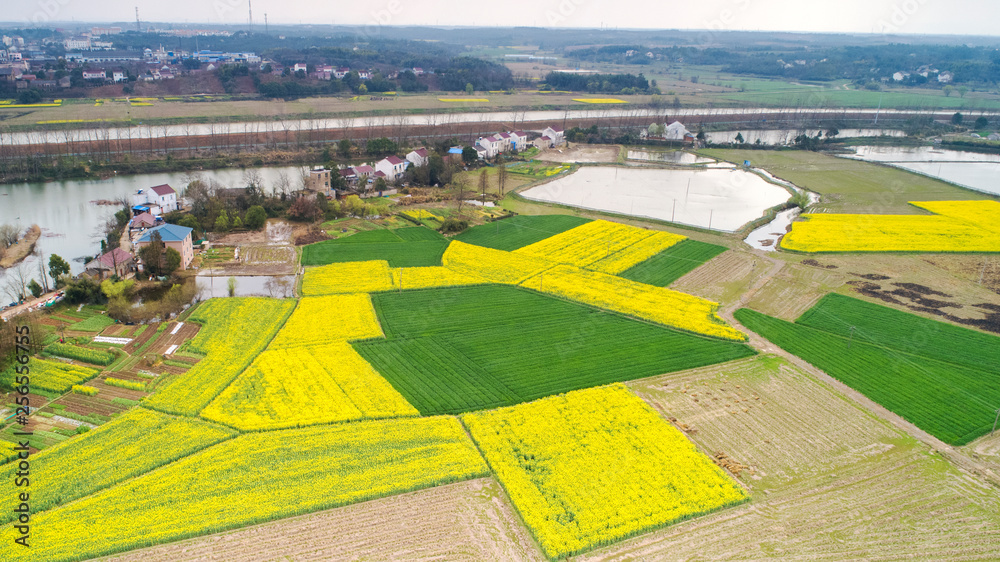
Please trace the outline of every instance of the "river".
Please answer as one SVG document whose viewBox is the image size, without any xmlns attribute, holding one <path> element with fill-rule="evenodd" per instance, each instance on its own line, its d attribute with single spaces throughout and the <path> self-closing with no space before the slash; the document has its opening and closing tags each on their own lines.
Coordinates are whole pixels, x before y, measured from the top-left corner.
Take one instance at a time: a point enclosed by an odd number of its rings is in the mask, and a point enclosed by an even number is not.
<svg viewBox="0 0 1000 562">
<path fill-rule="evenodd" d="M 84 141 L 132 140 L 149 138 L 182 137 L 225 134 L 248 135 L 265 133 L 294 135 L 303 131 L 334 129 L 358 129 L 384 127 L 443 126 L 465 123 L 484 123 L 495 122 L 497 130 L 508 127 L 541 128 L 548 125 L 561 125 L 564 121 L 595 119 L 647 118 L 651 121 L 668 120 L 702 117 L 735 116 L 741 118 L 731 123 L 761 124 L 762 116 L 789 115 L 871 116 L 874 122 L 877 115 L 924 115 L 943 118 L 952 116 L 949 112 L 920 110 L 828 109 L 759 108 L 669 109 L 616 107 L 612 108 L 577 110 L 549 110 L 436 113 L 355 117 L 351 116 L 307 119 L 276 120 L 179 125 L 142 125 L 98 127 L 85 127 L 56 131 L 36 131 L 12 133 L 0 133 L 0 148 L 7 145 L 42 144 L 60 144 Z M 731 142 L 737 131 L 718 133 L 722 142 Z M 847 136 L 847 128 L 841 136 Z M 750 132 L 744 131 L 745 139 Z"/>
</svg>

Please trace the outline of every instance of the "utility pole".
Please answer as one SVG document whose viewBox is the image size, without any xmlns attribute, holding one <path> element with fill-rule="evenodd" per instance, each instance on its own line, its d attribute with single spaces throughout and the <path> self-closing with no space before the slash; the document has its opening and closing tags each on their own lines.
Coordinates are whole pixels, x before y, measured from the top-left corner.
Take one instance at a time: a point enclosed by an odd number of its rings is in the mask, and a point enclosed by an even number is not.
<svg viewBox="0 0 1000 562">
<path fill-rule="evenodd" d="M 850 349 L 853 340 L 853 336 L 856 329 L 856 326 L 850 326 L 850 337 L 848 345 L 848 349 Z"/>
<path fill-rule="evenodd" d="M 997 410 L 997 415 L 990 434 L 992 436 L 995 431 L 997 424 L 998 420 L 1000 420 L 1000 409 Z"/>
</svg>

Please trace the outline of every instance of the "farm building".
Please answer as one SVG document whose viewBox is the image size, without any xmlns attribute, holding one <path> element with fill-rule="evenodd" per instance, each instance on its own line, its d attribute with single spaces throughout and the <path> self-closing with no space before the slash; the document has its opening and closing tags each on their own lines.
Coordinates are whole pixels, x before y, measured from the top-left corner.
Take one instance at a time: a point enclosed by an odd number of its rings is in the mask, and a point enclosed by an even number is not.
<svg viewBox="0 0 1000 562">
<path fill-rule="evenodd" d="M 135 262 L 133 256 L 119 248 L 115 249 L 99 256 L 85 265 L 85 272 L 90 275 L 98 279 L 102 279 L 116 275 L 121 278 L 125 278 L 135 272 Z"/>
</svg>

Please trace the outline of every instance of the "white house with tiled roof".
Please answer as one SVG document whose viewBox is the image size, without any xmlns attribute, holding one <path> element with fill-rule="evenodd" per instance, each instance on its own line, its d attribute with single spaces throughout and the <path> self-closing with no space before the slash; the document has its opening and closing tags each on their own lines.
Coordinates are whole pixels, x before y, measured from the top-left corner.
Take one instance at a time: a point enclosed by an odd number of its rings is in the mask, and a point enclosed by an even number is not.
<svg viewBox="0 0 1000 562">
<path fill-rule="evenodd" d="M 554 127 L 550 126 L 542 131 L 542 136 L 548 136 L 556 146 L 564 144 L 564 132 L 562 128 Z"/>
<path fill-rule="evenodd" d="M 375 165 L 375 171 L 381 171 L 385 176 L 387 181 L 395 181 L 402 177 L 409 162 L 394 155 L 385 158 L 379 161 Z"/>
<path fill-rule="evenodd" d="M 410 152 L 406 155 L 406 159 L 415 166 L 419 167 L 427 165 L 429 161 L 429 154 L 426 148 L 423 147 Z"/>
<path fill-rule="evenodd" d="M 177 198 L 177 193 L 172 187 L 167 184 L 162 184 L 151 188 L 138 190 L 133 196 L 133 213 L 136 214 L 147 212 L 154 216 L 158 216 L 162 214 L 180 209 Z"/>
</svg>

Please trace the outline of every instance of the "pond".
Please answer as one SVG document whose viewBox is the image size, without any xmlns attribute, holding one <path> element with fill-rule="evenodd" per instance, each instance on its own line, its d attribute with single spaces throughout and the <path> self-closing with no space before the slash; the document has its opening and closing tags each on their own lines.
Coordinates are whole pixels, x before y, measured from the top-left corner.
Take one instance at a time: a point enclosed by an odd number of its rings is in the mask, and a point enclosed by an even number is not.
<svg viewBox="0 0 1000 562">
<path fill-rule="evenodd" d="M 206 274 L 198 274 L 196 278 L 199 298 L 204 299 L 229 296 L 229 278 L 235 279 L 235 287 L 234 296 L 265 296 L 278 298 L 294 296 L 296 281 L 296 276 L 292 275 L 282 276 L 214 276 Z"/>
<path fill-rule="evenodd" d="M 634 150 L 630 149 L 627 154 L 627 159 L 632 160 L 684 165 L 707 164 L 716 162 L 714 159 L 698 156 L 688 152 L 678 151 Z"/>
<path fill-rule="evenodd" d="M 935 147 L 905 147 L 855 146 L 855 154 L 844 157 L 882 163 L 946 181 L 953 184 L 973 190 L 1000 196 L 1000 155 L 940 149 Z"/>
<path fill-rule="evenodd" d="M 556 203 L 580 208 L 653 219 L 702 228 L 727 232 L 736 231 L 745 224 L 762 216 L 766 210 L 787 201 L 790 196 L 789 191 L 766 181 L 756 174 L 737 169 L 703 169 L 681 170 L 586 166 L 572 174 L 522 192 L 521 196 L 534 201 Z"/>
<path fill-rule="evenodd" d="M 738 133 L 742 135 L 746 144 L 756 144 L 758 140 L 764 145 L 789 145 L 794 143 L 796 137 L 804 134 L 811 137 L 821 134 L 825 138 L 827 129 L 809 128 L 811 129 L 782 129 L 760 130 L 738 130 L 705 132 L 706 141 L 712 143 L 734 143 Z M 905 137 L 906 133 L 902 130 L 882 129 L 841 129 L 835 138 L 874 137 L 884 136 L 891 137 Z"/>
</svg>

